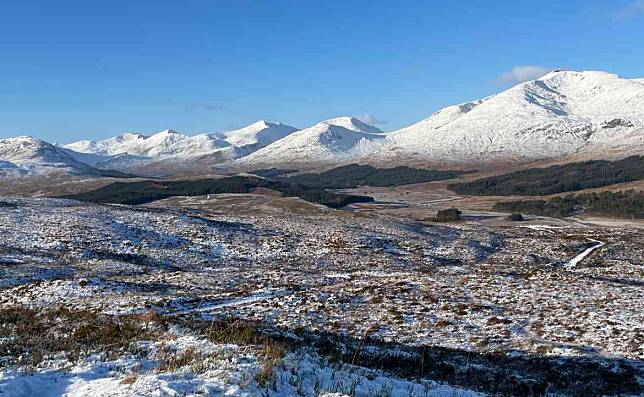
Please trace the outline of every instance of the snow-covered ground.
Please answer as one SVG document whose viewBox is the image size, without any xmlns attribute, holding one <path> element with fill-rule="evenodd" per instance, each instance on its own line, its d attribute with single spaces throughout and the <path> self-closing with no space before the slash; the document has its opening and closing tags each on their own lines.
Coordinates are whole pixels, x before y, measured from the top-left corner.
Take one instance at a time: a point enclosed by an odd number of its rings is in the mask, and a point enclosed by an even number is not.
<svg viewBox="0 0 644 397">
<path fill-rule="evenodd" d="M 604 246 L 606 243 L 593 239 L 589 239 L 593 244 L 587 248 L 582 252 L 567 262 L 566 267 L 573 267 L 577 266 L 580 262 L 594 251 Z"/>
<path fill-rule="evenodd" d="M 471 395 L 541 387 L 548 383 L 562 395 L 573 394 L 565 379 L 580 379 L 606 394 L 637 394 L 644 356 L 642 267 L 644 263 L 644 236 L 641 229 L 577 226 L 573 222 L 564 228 L 547 227 L 542 219 L 530 227 L 492 226 L 474 221 L 455 224 L 438 224 L 337 210 L 294 215 L 285 207 L 276 212 L 221 212 L 208 210 L 217 200 L 194 196 L 190 200 L 170 199 L 147 206 L 94 205 L 54 199 L 1 199 L 0 218 L 0 315 L 4 316 L 0 331 L 0 390 L 7 395 L 155 395 L 325 395 L 419 395 Z M 175 325 L 167 331 L 137 336 L 114 351 L 106 346 L 69 355 L 43 357 L 33 368 L 22 328 L 12 329 L 11 308 L 24 308 L 51 320 L 52 329 L 67 324 L 56 309 L 78 313 L 78 327 L 89 314 L 118 320 L 153 312 Z M 204 337 L 209 324 L 228 318 L 258 322 L 269 335 L 284 339 L 288 347 L 266 373 L 266 355 L 259 344 L 223 343 Z M 158 354 L 165 343 L 177 358 L 192 346 L 194 357 L 169 366 Z M 589 238 L 605 243 L 589 251 Z M 611 382 L 608 370 L 617 373 L 621 383 Z M 582 258 L 568 267 L 572 258 Z"/>
<path fill-rule="evenodd" d="M 190 336 L 179 336 L 174 340 L 152 343 L 140 342 L 146 349 L 146 357 L 135 356 L 125 357 L 110 361 L 98 355 L 90 356 L 78 363 L 71 363 L 64 360 L 48 363 L 48 367 L 32 371 L 8 370 L 0 372 L 0 392 L 3 397 L 17 397 L 36 396 L 40 397 L 129 396 L 253 396 L 287 397 L 292 396 L 380 396 L 403 397 L 413 396 L 426 397 L 477 397 L 485 394 L 428 381 L 416 382 L 393 378 L 381 372 L 350 365 L 337 365 L 311 351 L 302 351 L 285 355 L 266 384 L 260 384 L 257 379 L 262 369 L 261 358 L 244 348 L 236 345 L 217 345 L 205 339 L 200 339 Z M 160 368 L 158 357 L 169 349 L 177 356 L 196 350 L 197 356 L 192 361 L 171 371 Z"/>
</svg>

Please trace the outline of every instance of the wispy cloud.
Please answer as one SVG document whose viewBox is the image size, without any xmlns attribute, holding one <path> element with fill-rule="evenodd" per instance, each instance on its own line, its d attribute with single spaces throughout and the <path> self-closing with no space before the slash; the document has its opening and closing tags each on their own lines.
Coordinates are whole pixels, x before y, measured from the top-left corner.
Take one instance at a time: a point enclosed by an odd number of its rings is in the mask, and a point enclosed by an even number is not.
<svg viewBox="0 0 644 397">
<path fill-rule="evenodd" d="M 616 11 L 614 15 L 615 19 L 620 20 L 624 20 L 631 19 L 644 16 L 644 0 L 637 0 L 627 4 L 621 8 Z"/>
<path fill-rule="evenodd" d="M 358 119 L 367 124 L 374 125 L 379 125 L 386 124 L 387 122 L 376 118 L 370 114 L 368 113 L 364 113 L 364 114 L 358 117 Z"/>
<path fill-rule="evenodd" d="M 511 71 L 505 72 L 501 74 L 495 79 L 495 83 L 501 86 L 521 83 L 527 81 L 537 79 L 553 70 L 552 68 L 546 68 L 548 67 L 526 65 L 528 66 L 514 66 Z"/>
<path fill-rule="evenodd" d="M 224 107 L 220 105 L 215 105 L 206 103 L 196 102 L 186 107 L 186 111 L 203 110 L 217 111 L 222 109 Z"/>
</svg>

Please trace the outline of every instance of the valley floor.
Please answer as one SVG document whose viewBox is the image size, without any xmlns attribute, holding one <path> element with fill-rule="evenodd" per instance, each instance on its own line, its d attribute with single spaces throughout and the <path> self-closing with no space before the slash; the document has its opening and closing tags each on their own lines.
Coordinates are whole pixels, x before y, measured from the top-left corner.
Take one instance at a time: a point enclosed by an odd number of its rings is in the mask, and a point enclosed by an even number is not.
<svg viewBox="0 0 644 397">
<path fill-rule="evenodd" d="M 482 394 L 639 395 L 644 388 L 644 229 L 537 218 L 524 222 L 504 222 L 497 213 L 473 212 L 463 222 L 448 224 L 431 223 L 423 215 L 413 216 L 404 203 L 357 205 L 351 210 L 331 210 L 296 200 L 255 195 L 224 195 L 209 197 L 172 198 L 145 206 L 93 205 L 64 200 L 5 198 L 0 209 L 0 361 L 0 391 L 3 396 L 143 395 L 470 396 Z"/>
</svg>

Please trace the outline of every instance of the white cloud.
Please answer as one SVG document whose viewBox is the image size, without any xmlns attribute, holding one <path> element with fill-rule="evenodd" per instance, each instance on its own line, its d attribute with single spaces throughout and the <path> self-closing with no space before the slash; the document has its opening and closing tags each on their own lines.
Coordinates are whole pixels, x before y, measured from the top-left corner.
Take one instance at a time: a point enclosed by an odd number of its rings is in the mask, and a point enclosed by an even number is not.
<svg viewBox="0 0 644 397">
<path fill-rule="evenodd" d="M 358 117 L 358 119 L 367 124 L 374 125 L 379 125 L 386 124 L 386 121 L 380 120 L 368 113 L 364 113 L 364 114 Z"/>
<path fill-rule="evenodd" d="M 641 16 L 644 16 L 644 0 L 636 0 L 626 5 L 617 11 L 615 14 L 616 19 L 622 20 L 634 18 Z"/>
<path fill-rule="evenodd" d="M 506 85 L 522 83 L 523 82 L 537 79 L 550 72 L 553 69 L 539 66 L 514 66 L 511 71 L 500 74 L 495 80 L 496 84 L 501 85 Z"/>
</svg>

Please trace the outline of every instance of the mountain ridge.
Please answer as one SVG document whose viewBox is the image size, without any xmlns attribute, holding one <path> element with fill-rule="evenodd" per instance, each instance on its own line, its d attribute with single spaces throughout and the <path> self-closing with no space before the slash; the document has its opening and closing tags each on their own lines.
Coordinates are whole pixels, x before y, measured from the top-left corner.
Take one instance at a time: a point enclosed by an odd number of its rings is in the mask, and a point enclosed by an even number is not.
<svg viewBox="0 0 644 397">
<path fill-rule="evenodd" d="M 277 122 L 262 120 L 235 130 L 189 136 L 170 129 L 150 135 L 127 133 L 98 141 L 87 140 L 56 146 L 75 161 L 104 169 L 115 169 L 133 173 L 144 169 L 146 175 L 171 175 L 175 169 L 188 174 L 193 167 L 196 173 L 208 173 L 214 165 L 244 169 L 267 166 L 310 168 L 355 163 L 389 166 L 416 164 L 440 164 L 445 166 L 525 163 L 540 160 L 568 158 L 613 158 L 644 153 L 644 79 L 626 79 L 614 74 L 600 71 L 576 71 L 556 70 L 534 80 L 523 82 L 496 94 L 479 99 L 448 106 L 433 113 L 430 117 L 398 130 L 385 132 L 354 117 L 343 116 L 325 120 L 307 128 L 299 129 Z M 0 155 L 4 170 L 14 169 L 12 160 Z"/>
</svg>

